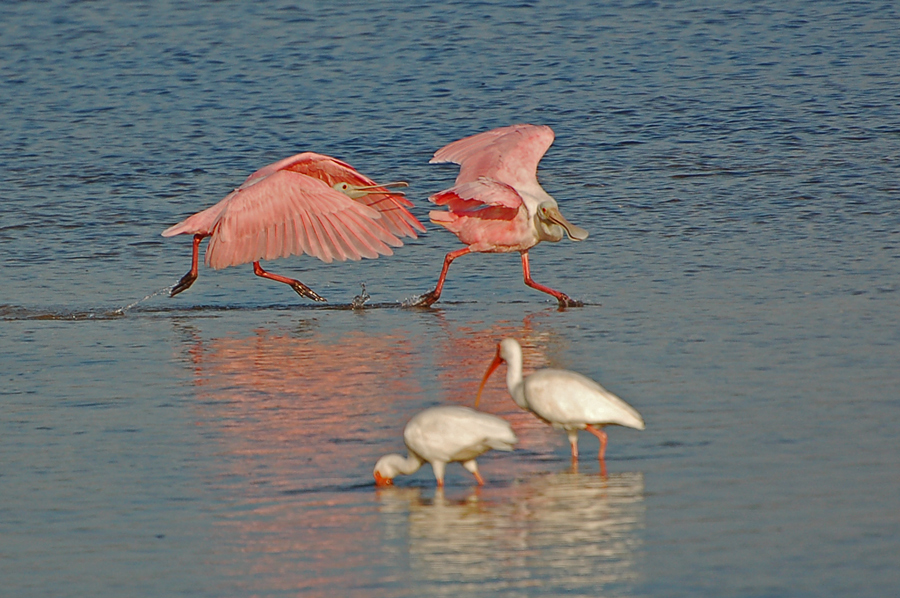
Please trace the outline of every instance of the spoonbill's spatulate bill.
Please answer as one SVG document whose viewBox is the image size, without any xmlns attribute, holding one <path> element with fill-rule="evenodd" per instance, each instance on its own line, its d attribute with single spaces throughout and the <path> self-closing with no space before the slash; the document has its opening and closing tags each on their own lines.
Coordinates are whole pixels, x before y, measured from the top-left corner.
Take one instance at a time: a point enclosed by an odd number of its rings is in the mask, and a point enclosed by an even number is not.
<svg viewBox="0 0 900 598">
<path fill-rule="evenodd" d="M 527 251 L 542 241 L 558 242 L 566 235 L 572 240 L 581 241 L 588 237 L 587 231 L 568 222 L 561 214 L 557 202 L 538 184 L 536 172 L 539 162 L 555 138 L 550 127 L 521 124 L 492 130 L 461 139 L 442 148 L 435 153 L 430 163 L 451 162 L 461 166 L 454 186 L 429 197 L 434 204 L 446 207 L 447 211 L 430 211 L 430 220 L 455 234 L 467 246 L 447 254 L 435 289 L 420 297 L 413 306 L 429 306 L 438 301 L 451 263 L 457 258 L 470 252 L 493 253 L 520 252 L 525 284 L 555 297 L 562 308 L 583 305 L 563 293 L 532 281 Z"/>
<path fill-rule="evenodd" d="M 479 485 L 483 485 L 484 481 L 478 471 L 476 458 L 491 449 L 511 451 L 517 440 L 509 423 L 500 418 L 460 406 L 440 406 L 427 409 L 411 418 L 404 429 L 404 440 L 408 450 L 408 457 L 392 454 L 381 457 L 376 464 L 373 473 L 377 485 L 392 485 L 394 477 L 401 474 L 408 475 L 414 473 L 426 462 L 431 463 L 438 487 L 443 487 L 446 463 L 459 462 L 474 475 Z"/>
<path fill-rule="evenodd" d="M 378 184 L 358 172 L 350 165 L 329 156 L 306 152 L 282 160 L 254 172 L 241 185 L 218 203 L 163 231 L 165 237 L 183 234 L 193 234 L 192 268 L 170 292 L 174 296 L 190 287 L 197 278 L 199 245 L 205 237 L 211 237 L 206 253 L 206 264 L 215 269 L 252 262 L 256 275 L 290 285 L 298 294 L 316 301 L 326 301 L 300 281 L 264 271 L 259 261 L 307 253 L 324 261 L 370 258 L 393 254 L 392 248 L 404 245 L 398 236 L 416 237 L 425 227 L 407 210 L 413 204 L 391 188 L 408 186 L 405 182 Z"/>
<path fill-rule="evenodd" d="M 554 369 L 541 369 L 523 378 L 523 361 L 521 345 L 515 339 L 507 338 L 500 342 L 494 359 L 483 377 L 476 399 L 476 408 L 487 380 L 502 362 L 507 362 L 507 387 L 513 399 L 518 406 L 533 413 L 539 418 L 555 427 L 564 429 L 567 433 L 571 446 L 573 461 L 578 459 L 577 430 L 586 430 L 597 436 L 600 441 L 599 457 L 602 472 L 605 476 L 605 451 L 608 438 L 602 426 L 613 424 L 643 430 L 645 426 L 642 417 L 633 407 L 589 378 L 573 371 Z"/>
</svg>

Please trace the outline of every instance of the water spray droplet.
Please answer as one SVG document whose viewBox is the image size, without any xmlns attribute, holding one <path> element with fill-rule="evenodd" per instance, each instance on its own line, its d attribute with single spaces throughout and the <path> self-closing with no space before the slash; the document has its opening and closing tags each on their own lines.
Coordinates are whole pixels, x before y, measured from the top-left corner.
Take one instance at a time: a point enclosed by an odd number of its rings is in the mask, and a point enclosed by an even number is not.
<svg viewBox="0 0 900 598">
<path fill-rule="evenodd" d="M 169 285 L 171 286 L 164 287 L 126 306 L 112 310 L 111 314 L 118 315 L 124 315 L 125 312 L 131 309 L 137 305 L 151 298 L 164 292 L 170 292 L 174 287 L 174 285 Z"/>
<path fill-rule="evenodd" d="M 351 309 L 359 309 L 363 308 L 364 304 L 370 299 L 370 295 L 367 293 L 365 283 L 361 283 L 361 294 L 354 297 L 351 303 Z"/>
</svg>

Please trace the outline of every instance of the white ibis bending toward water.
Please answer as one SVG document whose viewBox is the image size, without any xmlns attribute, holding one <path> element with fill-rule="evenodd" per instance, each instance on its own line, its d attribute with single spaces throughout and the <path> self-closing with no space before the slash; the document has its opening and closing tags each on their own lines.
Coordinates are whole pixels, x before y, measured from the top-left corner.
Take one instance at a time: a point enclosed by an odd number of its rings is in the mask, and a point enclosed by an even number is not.
<svg viewBox="0 0 900 598">
<path fill-rule="evenodd" d="M 507 388 L 518 406 L 531 412 L 554 427 L 566 430 L 571 445 L 573 461 L 578 459 L 577 431 L 585 429 L 598 437 L 600 441 L 599 458 L 602 472 L 605 476 L 605 450 L 608 437 L 602 428 L 606 425 L 614 424 L 643 430 L 645 426 L 640 414 L 624 401 L 589 378 L 573 371 L 554 369 L 541 369 L 523 378 L 523 362 L 521 345 L 515 339 L 507 338 L 498 344 L 496 356 L 483 377 L 476 399 L 477 408 L 484 385 L 502 361 L 507 363 Z"/>
<path fill-rule="evenodd" d="M 218 203 L 165 230 L 161 235 L 193 234 L 192 268 L 173 288 L 170 295 L 174 296 L 190 287 L 197 278 L 199 243 L 207 236 L 211 237 L 206 253 L 206 264 L 216 269 L 252 262 L 255 275 L 288 284 L 300 295 L 316 301 L 326 301 L 300 281 L 267 272 L 259 264 L 260 260 L 268 260 L 306 253 L 325 261 L 370 258 L 393 254 L 391 247 L 402 246 L 401 236 L 417 237 L 417 232 L 424 232 L 424 227 L 406 208 L 413 205 L 400 192 L 390 191 L 389 187 L 406 187 L 406 182 L 378 184 L 358 172 L 350 165 L 328 156 L 306 152 L 282 160 L 254 172 L 236 189 Z"/>
<path fill-rule="evenodd" d="M 483 485 L 484 481 L 477 469 L 476 458 L 491 449 L 511 451 L 517 439 L 509 423 L 500 418 L 460 406 L 439 406 L 424 410 L 410 419 L 404 430 L 404 440 L 408 450 L 408 458 L 397 454 L 391 454 L 381 457 L 376 464 L 373 473 L 377 485 L 391 485 L 395 476 L 402 474 L 407 475 L 415 472 L 426 462 L 431 463 L 438 487 L 443 487 L 445 467 L 448 462 L 459 462 L 474 475 L 479 485 Z"/>
<path fill-rule="evenodd" d="M 536 175 L 537 164 L 555 139 L 550 127 L 521 124 L 492 130 L 461 139 L 446 146 L 436 152 L 429 163 L 452 162 L 460 165 L 460 172 L 453 187 L 429 197 L 430 201 L 449 210 L 428 212 L 430 220 L 450 230 L 468 247 L 447 253 L 436 288 L 422 296 L 412 305 L 429 306 L 439 300 L 450 264 L 457 258 L 471 252 L 494 253 L 520 252 L 525 284 L 555 297 L 562 308 L 583 305 L 564 294 L 532 280 L 527 251 L 542 241 L 558 242 L 566 234 L 571 240 L 580 241 L 588 237 L 587 231 L 568 222 L 560 213 L 557 202 L 538 183 Z"/>
</svg>

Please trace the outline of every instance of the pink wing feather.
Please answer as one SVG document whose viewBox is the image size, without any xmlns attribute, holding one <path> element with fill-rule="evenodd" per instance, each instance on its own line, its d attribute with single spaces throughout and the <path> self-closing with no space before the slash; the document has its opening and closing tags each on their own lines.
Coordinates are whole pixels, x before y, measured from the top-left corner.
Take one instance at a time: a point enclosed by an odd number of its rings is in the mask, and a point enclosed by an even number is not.
<svg viewBox="0 0 900 598">
<path fill-rule="evenodd" d="M 212 233 L 215 224 L 234 192 L 221 201 L 210 207 L 189 217 L 181 222 L 168 228 L 161 233 L 163 237 L 169 237 L 181 234 L 201 234 L 208 235 Z"/>
<path fill-rule="evenodd" d="M 269 260 L 306 253 L 325 261 L 367 258 L 393 254 L 390 246 L 399 247 L 403 243 L 378 223 L 378 212 L 349 198 L 318 179 L 295 172 L 280 170 L 244 185 L 226 198 L 227 204 L 217 219 L 206 255 L 207 264 L 216 269 L 261 260 Z"/>
<path fill-rule="evenodd" d="M 460 172 L 456 180 L 457 185 L 475 181 L 481 178 L 490 178 L 515 187 L 528 187 L 537 183 L 536 172 L 538 164 L 554 140 L 554 133 L 550 127 L 542 125 L 519 124 L 495 129 L 467 137 L 446 145 L 435 153 L 430 163 L 452 162 L 461 165 Z"/>
<path fill-rule="evenodd" d="M 429 200 L 438 205 L 445 206 L 452 212 L 477 217 L 477 213 L 484 210 L 489 205 L 515 214 L 523 204 L 522 198 L 514 188 L 504 183 L 485 178 L 481 178 L 471 182 L 460 184 L 431 196 Z"/>
<path fill-rule="evenodd" d="M 376 186 L 376 182 L 362 174 L 346 163 L 331 157 L 311 152 L 305 152 L 286 159 L 255 173 L 251 177 L 278 165 L 277 170 L 288 170 L 301 173 L 321 180 L 331 187 L 338 183 L 347 183 L 357 186 Z M 419 232 L 425 232 L 425 227 L 406 209 L 415 205 L 402 196 L 391 195 L 387 193 L 371 193 L 355 200 L 378 211 L 382 217 L 380 223 L 394 235 L 417 238 Z"/>
<path fill-rule="evenodd" d="M 307 253 L 324 261 L 369 258 L 392 254 L 391 247 L 403 246 L 398 236 L 417 237 L 417 231 L 424 232 L 424 227 L 405 207 L 414 205 L 401 196 L 374 193 L 355 200 L 334 189 L 333 185 L 343 182 L 359 186 L 375 185 L 374 181 L 360 174 L 348 164 L 328 156 L 306 152 L 276 162 L 252 173 L 241 186 L 216 204 L 165 230 L 162 234 L 167 237 L 183 233 L 212 235 L 206 254 L 206 263 L 216 269 L 251 262 Z"/>
</svg>

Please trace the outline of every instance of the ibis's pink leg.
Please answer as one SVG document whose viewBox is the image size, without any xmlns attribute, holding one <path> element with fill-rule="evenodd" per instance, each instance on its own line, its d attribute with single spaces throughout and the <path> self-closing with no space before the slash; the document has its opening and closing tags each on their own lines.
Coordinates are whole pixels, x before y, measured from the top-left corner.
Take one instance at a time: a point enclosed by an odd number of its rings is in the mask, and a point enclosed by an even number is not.
<svg viewBox="0 0 900 598">
<path fill-rule="evenodd" d="M 525 284 L 535 289 L 553 296 L 558 300 L 559 307 L 579 307 L 583 306 L 583 302 L 572 299 L 565 294 L 533 281 L 531 277 L 527 250 L 521 252 L 521 257 Z"/>
<path fill-rule="evenodd" d="M 318 302 L 324 302 L 328 300 L 320 296 L 298 280 L 267 272 L 260 266 L 259 261 L 253 262 L 254 273 L 258 276 L 287 284 L 293 288 L 298 294 L 302 296 Z"/>
<path fill-rule="evenodd" d="M 473 471 L 475 472 L 472 472 L 476 479 L 479 486 L 484 486 L 485 482 L 481 475 L 480 475 L 478 471 Z"/>
<path fill-rule="evenodd" d="M 438 301 L 451 263 L 457 258 L 463 255 L 470 253 L 470 249 L 467 247 L 462 249 L 448 253 L 445 258 L 439 279 L 435 289 L 421 296 L 413 305 L 415 307 L 427 307 Z"/>
<path fill-rule="evenodd" d="M 605 477 L 606 476 L 605 457 L 605 451 L 607 444 L 607 435 L 602 427 L 598 429 L 589 424 L 586 426 L 586 430 L 597 436 L 600 441 L 600 446 L 598 456 L 601 468 L 601 475 Z"/>
<path fill-rule="evenodd" d="M 607 443 L 607 435 L 602 428 L 596 428 L 589 424 L 585 426 L 587 430 L 596 436 L 597 436 L 600 441 L 600 447 L 599 451 L 598 456 L 601 461 L 605 459 L 605 451 Z"/>
<path fill-rule="evenodd" d="M 189 288 L 195 282 L 198 277 L 199 245 L 204 238 L 209 235 L 201 234 L 195 234 L 193 238 L 192 257 L 192 265 L 190 271 L 181 278 L 178 283 L 174 286 L 170 292 L 170 297 L 173 297 L 179 293 Z"/>
<path fill-rule="evenodd" d="M 570 437 L 570 441 L 572 458 L 573 462 L 577 462 L 578 458 L 577 437 L 574 438 Z"/>
</svg>

